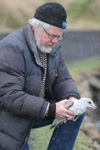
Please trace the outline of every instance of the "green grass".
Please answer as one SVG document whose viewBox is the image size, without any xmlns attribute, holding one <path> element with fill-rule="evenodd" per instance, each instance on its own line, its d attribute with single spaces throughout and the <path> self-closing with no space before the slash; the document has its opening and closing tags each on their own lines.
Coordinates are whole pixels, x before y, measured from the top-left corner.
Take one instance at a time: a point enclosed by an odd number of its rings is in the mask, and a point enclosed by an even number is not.
<svg viewBox="0 0 100 150">
<path fill-rule="evenodd" d="M 67 66 L 70 72 L 74 79 L 79 79 L 77 78 L 81 75 L 80 74 L 88 72 L 86 73 L 91 72 L 98 70 L 100 70 L 100 57 L 94 57 L 92 58 L 84 59 L 80 61 L 77 61 L 67 64 Z"/>
<path fill-rule="evenodd" d="M 9 27 L 16 29 L 16 28 L 20 28 L 22 24 L 21 25 L 21 21 L 17 18 L 15 18 L 13 14 L 10 12 L 6 15 L 6 23 L 7 23 Z"/>
<path fill-rule="evenodd" d="M 92 146 L 93 144 L 92 140 L 86 136 L 83 132 L 80 131 L 78 136 L 73 150 L 93 150 Z"/>
<path fill-rule="evenodd" d="M 89 0 L 79 1 L 78 0 L 74 1 L 71 5 L 70 3 L 69 10 L 73 11 L 71 12 L 73 13 L 77 13 L 77 15 L 82 15 L 83 17 L 84 12 L 86 15 L 86 13 L 91 11 L 89 8 L 90 4 L 94 1 L 93 0 Z"/>
<path fill-rule="evenodd" d="M 23 14 L 25 13 L 21 13 L 21 16 L 23 16 L 22 20 L 21 18 L 20 20 L 19 16 L 15 16 L 15 14 L 10 11 L 6 12 L 6 10 L 4 14 L 0 9 L 0 24 L 1 26 L 6 23 L 7 27 L 9 28 L 9 27 L 13 29 L 15 29 L 23 27 L 25 24 L 25 20 L 27 24 L 27 21 L 24 19 L 26 15 L 26 18 L 28 18 L 27 15 Z"/>
<path fill-rule="evenodd" d="M 94 5 L 94 1 L 92 0 L 86 0 L 82 1 L 76 0 L 75 1 L 71 3 L 69 7 L 67 12 L 68 12 L 69 15 L 73 15 L 73 17 L 77 18 L 75 19 L 82 17 L 83 17 L 87 18 L 91 20 L 92 19 L 96 21 L 97 21 L 97 17 L 99 20 L 99 14 L 100 12 L 98 6 L 96 6 Z"/>
<path fill-rule="evenodd" d="M 53 131 L 54 130 L 50 129 L 50 126 L 46 126 L 46 127 L 39 128 L 32 131 L 31 133 L 31 137 L 33 140 L 34 141 L 30 140 L 29 143 L 31 149 L 29 150 L 47 150 L 48 145 Z"/>
<path fill-rule="evenodd" d="M 95 57 L 93 58 L 87 59 L 79 61 L 76 61 L 71 63 L 67 65 L 73 77 L 73 78 L 77 80 L 77 79 L 81 73 L 88 72 L 96 71 L 100 70 L 100 57 Z M 37 129 L 33 130 L 31 133 L 31 138 L 29 142 L 30 146 L 30 150 L 47 150 L 47 147 L 49 143 L 53 130 L 50 129 L 50 126 L 46 126 L 48 127 L 44 127 Z M 94 150 L 93 146 L 92 148 L 93 143 L 91 139 L 89 138 L 80 130 L 78 136 L 73 150 Z"/>
</svg>

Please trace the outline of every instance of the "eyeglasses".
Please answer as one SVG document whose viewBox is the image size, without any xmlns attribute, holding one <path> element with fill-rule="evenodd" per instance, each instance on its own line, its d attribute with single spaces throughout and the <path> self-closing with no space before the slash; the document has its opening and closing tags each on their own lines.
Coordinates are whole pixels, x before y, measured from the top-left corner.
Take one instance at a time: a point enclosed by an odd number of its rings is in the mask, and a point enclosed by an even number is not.
<svg viewBox="0 0 100 150">
<path fill-rule="evenodd" d="M 49 34 L 43 27 L 43 29 L 50 39 L 52 40 L 56 38 L 58 39 L 56 40 L 62 40 L 63 38 L 62 34 L 61 36 L 53 35 L 54 34 Z"/>
</svg>

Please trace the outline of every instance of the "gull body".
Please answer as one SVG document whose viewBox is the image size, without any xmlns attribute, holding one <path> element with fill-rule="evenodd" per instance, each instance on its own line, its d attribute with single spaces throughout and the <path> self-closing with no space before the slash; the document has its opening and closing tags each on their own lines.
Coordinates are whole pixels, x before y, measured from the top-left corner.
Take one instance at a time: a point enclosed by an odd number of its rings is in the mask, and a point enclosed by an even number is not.
<svg viewBox="0 0 100 150">
<path fill-rule="evenodd" d="M 77 118 L 85 112 L 86 112 L 87 108 L 90 107 L 94 109 L 96 109 L 97 108 L 93 101 L 92 100 L 88 98 L 83 97 L 78 100 L 66 100 L 66 101 L 63 106 L 67 109 L 68 109 L 74 112 L 74 115 L 78 117 L 71 119 L 74 121 L 76 121 Z M 55 118 L 50 128 L 56 127 L 63 123 L 66 123 L 68 119 L 59 119 Z"/>
</svg>

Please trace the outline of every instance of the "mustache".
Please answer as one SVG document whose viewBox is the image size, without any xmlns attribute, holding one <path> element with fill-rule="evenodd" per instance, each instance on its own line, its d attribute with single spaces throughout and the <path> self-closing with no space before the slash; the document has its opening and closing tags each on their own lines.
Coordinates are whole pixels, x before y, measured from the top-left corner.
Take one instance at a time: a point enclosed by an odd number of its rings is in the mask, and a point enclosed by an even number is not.
<svg viewBox="0 0 100 150">
<path fill-rule="evenodd" d="M 51 43 L 47 43 L 46 46 L 54 46 L 56 44 Z"/>
</svg>

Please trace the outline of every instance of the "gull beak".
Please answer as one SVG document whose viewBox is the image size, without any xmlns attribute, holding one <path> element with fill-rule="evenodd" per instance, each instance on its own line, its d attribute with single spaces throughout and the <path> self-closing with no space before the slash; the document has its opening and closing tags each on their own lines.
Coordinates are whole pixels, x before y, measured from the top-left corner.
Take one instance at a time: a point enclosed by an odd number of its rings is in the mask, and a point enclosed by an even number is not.
<svg viewBox="0 0 100 150">
<path fill-rule="evenodd" d="M 97 107 L 95 104 L 93 105 L 90 106 L 95 110 L 97 109 Z"/>
</svg>

